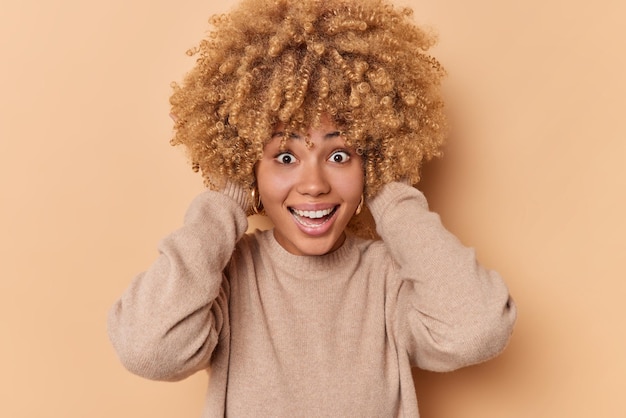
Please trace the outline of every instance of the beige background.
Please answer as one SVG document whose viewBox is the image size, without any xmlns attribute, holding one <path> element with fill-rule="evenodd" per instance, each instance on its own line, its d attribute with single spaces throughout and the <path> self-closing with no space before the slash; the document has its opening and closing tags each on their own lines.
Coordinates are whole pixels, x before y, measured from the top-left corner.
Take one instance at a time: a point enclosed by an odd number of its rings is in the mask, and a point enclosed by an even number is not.
<svg viewBox="0 0 626 418">
<path fill-rule="evenodd" d="M 626 205 L 626 128 L 622 115 L 626 107 L 624 2 L 607 0 L 588 2 L 465 0 L 412 1 L 418 22 L 435 27 L 441 38 L 435 53 L 449 70 L 446 92 L 455 129 L 444 160 L 427 166 L 423 188 L 448 227 L 467 244 L 476 247 L 483 263 L 502 272 L 519 304 L 519 321 L 508 351 L 495 361 L 449 374 L 416 372 L 418 395 L 424 418 L 626 417 L 623 391 L 626 374 L 626 339 L 624 326 Z M 129 375 L 118 363 L 105 334 L 105 311 L 133 277 L 155 258 L 157 240 L 179 225 L 189 200 L 202 189 L 200 179 L 190 171 L 180 150 L 170 148 L 169 82 L 180 79 L 193 62 L 183 53 L 203 36 L 209 14 L 226 8 L 199 0 L 160 1 L 4 0 L 0 14 L 0 336 L 0 417 L 198 417 L 206 380 L 201 373 L 179 384 L 152 382 Z"/>
</svg>

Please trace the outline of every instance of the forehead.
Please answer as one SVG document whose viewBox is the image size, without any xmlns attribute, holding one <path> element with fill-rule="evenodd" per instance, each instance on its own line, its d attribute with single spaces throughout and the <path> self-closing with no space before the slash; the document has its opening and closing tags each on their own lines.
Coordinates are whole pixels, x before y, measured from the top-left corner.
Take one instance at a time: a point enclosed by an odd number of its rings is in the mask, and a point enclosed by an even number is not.
<svg viewBox="0 0 626 418">
<path fill-rule="evenodd" d="M 307 128 L 300 132 L 290 132 L 286 130 L 284 126 L 277 126 L 269 140 L 264 147 L 265 151 L 273 152 L 277 150 L 283 151 L 294 146 L 305 146 L 308 151 L 317 150 L 322 152 L 329 147 L 347 146 L 343 133 L 333 125 L 329 124 L 322 124 L 316 127 Z"/>
</svg>

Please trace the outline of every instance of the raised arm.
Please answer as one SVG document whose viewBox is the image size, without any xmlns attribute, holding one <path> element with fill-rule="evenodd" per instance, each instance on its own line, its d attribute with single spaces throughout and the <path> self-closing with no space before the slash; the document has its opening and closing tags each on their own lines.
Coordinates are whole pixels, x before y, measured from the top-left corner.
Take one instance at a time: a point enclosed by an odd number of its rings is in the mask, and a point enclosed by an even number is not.
<svg viewBox="0 0 626 418">
<path fill-rule="evenodd" d="M 180 380 L 208 366 L 213 351 L 228 326 L 228 284 L 223 272 L 230 259 L 236 244 L 246 231 L 247 219 L 243 210 L 247 201 L 245 193 L 240 187 L 228 184 L 223 192 L 205 191 L 192 202 L 185 216 L 184 226 L 162 240 L 159 245 L 159 256 L 150 268 L 136 277 L 122 296 L 111 308 L 108 318 L 108 330 L 110 339 L 121 361 L 131 372 L 147 378 L 159 380 Z"/>
<path fill-rule="evenodd" d="M 438 215 L 429 211 L 425 197 L 417 189 L 401 183 L 389 183 L 368 203 L 377 225 L 377 230 L 389 250 L 397 268 L 398 285 L 396 321 L 395 325 L 400 345 L 405 348 L 414 365 L 432 371 L 448 371 L 489 359 L 502 351 L 508 342 L 516 317 L 516 308 L 502 279 L 496 272 L 485 269 L 477 262 L 474 250 L 466 247 L 452 234 L 444 228 Z"/>
</svg>

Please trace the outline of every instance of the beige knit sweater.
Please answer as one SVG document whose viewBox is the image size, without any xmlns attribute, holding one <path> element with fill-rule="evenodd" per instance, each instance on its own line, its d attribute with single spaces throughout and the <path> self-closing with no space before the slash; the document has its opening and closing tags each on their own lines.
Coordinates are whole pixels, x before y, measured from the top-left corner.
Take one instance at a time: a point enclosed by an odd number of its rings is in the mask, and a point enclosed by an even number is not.
<svg viewBox="0 0 626 418">
<path fill-rule="evenodd" d="M 196 198 L 188 210 L 183 227 L 164 239 L 159 245 L 160 255 L 150 269 L 137 277 L 111 309 L 108 322 L 110 338 L 123 364 L 132 372 L 151 379 L 180 380 L 204 368 L 211 372 L 203 417 L 418 417 L 417 402 L 411 372 L 412 365 L 435 371 L 447 371 L 486 360 L 498 354 L 507 344 L 517 312 L 500 275 L 477 264 L 474 251 L 465 247 L 443 227 L 438 216 L 428 210 L 426 200 L 418 190 L 403 184 L 391 183 L 368 203 L 383 241 L 368 241 L 349 236 L 344 245 L 332 254 L 316 257 L 296 256 L 284 251 L 269 231 L 246 235 L 245 196 L 236 186 L 221 192 L 206 191 Z"/>
</svg>

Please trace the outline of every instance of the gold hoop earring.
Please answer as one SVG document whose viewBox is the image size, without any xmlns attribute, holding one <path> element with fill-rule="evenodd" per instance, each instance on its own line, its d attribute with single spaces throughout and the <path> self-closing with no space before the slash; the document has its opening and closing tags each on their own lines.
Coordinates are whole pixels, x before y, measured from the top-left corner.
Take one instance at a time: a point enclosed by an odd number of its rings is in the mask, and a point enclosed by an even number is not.
<svg viewBox="0 0 626 418">
<path fill-rule="evenodd" d="M 364 202 L 364 196 L 362 193 L 361 197 L 359 205 L 358 205 L 356 210 L 355 215 L 356 216 L 360 214 L 362 210 Z"/>
<path fill-rule="evenodd" d="M 252 205 L 252 209 L 255 214 L 262 214 L 264 209 L 263 206 L 258 189 L 255 184 L 252 189 L 251 191 Z"/>
</svg>

